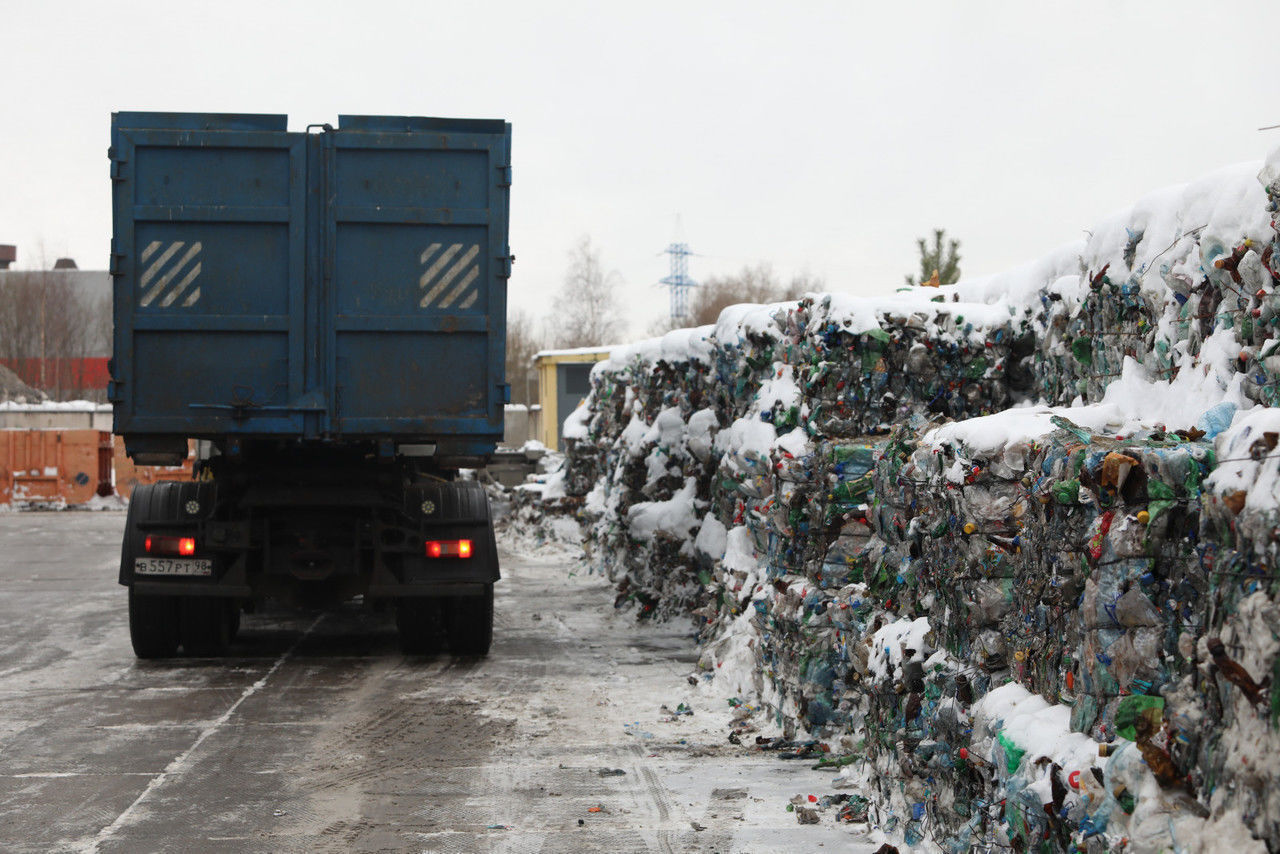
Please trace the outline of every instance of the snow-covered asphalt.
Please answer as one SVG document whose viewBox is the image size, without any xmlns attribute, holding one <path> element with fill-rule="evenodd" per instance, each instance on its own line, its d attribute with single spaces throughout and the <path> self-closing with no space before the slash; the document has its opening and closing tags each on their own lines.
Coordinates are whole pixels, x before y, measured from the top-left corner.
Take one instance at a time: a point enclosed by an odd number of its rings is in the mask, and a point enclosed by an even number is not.
<svg viewBox="0 0 1280 854">
<path fill-rule="evenodd" d="M 0 851 L 141 851 L 720 852 L 871 851 L 877 846 L 835 824 L 833 809 L 816 825 L 799 825 L 785 804 L 796 794 L 827 794 L 832 775 L 727 742 L 728 705 L 687 681 L 696 652 L 685 625 L 637 626 L 631 617 L 611 612 L 612 588 L 600 578 L 568 574 L 572 556 L 555 549 L 504 557 L 494 649 L 488 659 L 410 658 L 399 653 L 392 618 L 354 608 L 326 612 L 247 615 L 230 657 L 136 662 L 128 642 L 124 590 L 115 584 L 123 512 L 0 513 Z M 668 715 L 682 702 L 694 707 L 694 715 Z"/>
</svg>

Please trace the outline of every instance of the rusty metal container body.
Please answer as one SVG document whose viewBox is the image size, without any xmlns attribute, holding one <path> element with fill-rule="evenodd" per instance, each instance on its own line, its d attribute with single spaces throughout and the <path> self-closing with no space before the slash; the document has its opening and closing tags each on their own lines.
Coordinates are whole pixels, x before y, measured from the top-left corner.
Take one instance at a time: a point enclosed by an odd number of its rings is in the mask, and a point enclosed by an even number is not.
<svg viewBox="0 0 1280 854">
<path fill-rule="evenodd" d="M 112 437 L 108 431 L 90 430 L 33 429 L 29 430 L 0 430 L 0 504 L 21 504 L 54 506 L 83 504 L 100 494 L 109 494 L 111 489 Z"/>
</svg>

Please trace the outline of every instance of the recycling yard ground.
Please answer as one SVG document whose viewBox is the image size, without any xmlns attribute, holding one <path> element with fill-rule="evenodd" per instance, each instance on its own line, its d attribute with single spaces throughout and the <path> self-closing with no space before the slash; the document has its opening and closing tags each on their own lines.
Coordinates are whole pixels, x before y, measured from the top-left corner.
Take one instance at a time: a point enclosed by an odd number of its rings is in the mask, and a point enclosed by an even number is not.
<svg viewBox="0 0 1280 854">
<path fill-rule="evenodd" d="M 647 627 L 611 610 L 613 588 L 601 578 L 572 572 L 573 553 L 552 549 L 503 556 L 494 650 L 487 659 L 409 658 L 399 652 L 392 618 L 352 609 L 310 614 L 288 612 L 248 615 L 228 658 L 138 662 L 130 649 L 122 589 L 114 583 L 124 514 L 117 512 L 0 512 L 0 851 L 463 851 L 754 852 L 810 850 L 871 851 L 877 847 L 824 812 L 818 825 L 800 825 L 785 806 L 795 794 L 830 794 L 832 775 L 728 741 L 729 704 L 688 683 L 697 652 L 684 621 Z M 694 707 L 694 715 L 668 715 L 682 701 Z"/>
</svg>

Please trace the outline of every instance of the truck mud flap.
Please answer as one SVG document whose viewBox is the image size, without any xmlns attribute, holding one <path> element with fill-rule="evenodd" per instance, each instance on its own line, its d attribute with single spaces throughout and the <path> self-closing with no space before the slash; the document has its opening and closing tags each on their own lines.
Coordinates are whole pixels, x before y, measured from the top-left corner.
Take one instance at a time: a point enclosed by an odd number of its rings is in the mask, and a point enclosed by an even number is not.
<svg viewBox="0 0 1280 854">
<path fill-rule="evenodd" d="M 148 532 L 161 531 L 168 534 L 176 534 L 188 530 L 194 534 L 198 529 L 201 520 L 212 512 L 216 498 L 216 485 L 211 482 L 165 482 L 139 485 L 134 491 L 128 510 L 121 552 L 119 583 L 127 586 L 135 582 L 135 558 L 145 555 L 145 540 Z M 155 581 L 146 578 L 144 584 L 169 586 L 168 581 L 188 587 L 208 588 L 217 583 L 212 578 L 207 581 L 195 582 L 184 582 L 174 579 Z"/>
<path fill-rule="evenodd" d="M 404 513 L 419 522 L 423 550 L 404 563 L 403 578 L 398 578 L 384 566 L 376 567 L 367 593 L 374 598 L 451 595 L 482 595 L 486 586 L 501 578 L 496 543 L 487 494 L 479 484 L 472 482 L 440 482 L 416 485 L 406 490 Z M 471 544 L 470 557 L 454 556 L 428 557 L 426 551 L 427 542 L 454 542 L 464 540 Z"/>
</svg>

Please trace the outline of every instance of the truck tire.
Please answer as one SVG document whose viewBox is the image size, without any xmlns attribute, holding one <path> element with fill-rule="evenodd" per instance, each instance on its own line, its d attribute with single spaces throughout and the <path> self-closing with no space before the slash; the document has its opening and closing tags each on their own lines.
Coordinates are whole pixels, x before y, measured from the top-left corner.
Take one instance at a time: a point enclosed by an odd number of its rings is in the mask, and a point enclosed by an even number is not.
<svg viewBox="0 0 1280 854">
<path fill-rule="evenodd" d="M 180 597 L 179 602 L 181 644 L 187 656 L 202 657 L 219 656 L 225 653 L 230 644 L 232 632 L 231 600 L 203 597 Z"/>
<path fill-rule="evenodd" d="M 141 659 L 167 658 L 176 655 L 180 643 L 178 602 L 174 596 L 137 595 L 131 585 L 128 591 L 128 613 L 131 644 L 136 656 Z M 140 538 L 138 522 L 153 515 L 156 505 L 156 483 L 137 486 L 129 505 L 121 554 L 121 578 L 131 577 Z"/>
<path fill-rule="evenodd" d="M 452 597 L 446 606 L 449 643 L 453 654 L 461 656 L 486 656 L 490 650 L 493 633 L 493 585 L 488 583 L 482 596 Z"/>
<path fill-rule="evenodd" d="M 177 599 L 170 596 L 149 596 L 137 595 L 131 587 L 128 592 L 128 605 L 130 636 L 132 646 L 136 656 L 141 659 L 152 659 L 172 657 L 176 654 L 179 643 L 179 616 Z"/>
<path fill-rule="evenodd" d="M 441 606 L 440 599 L 433 597 L 406 597 L 397 601 L 396 620 L 402 651 L 408 655 L 425 655 L 437 653 L 442 647 Z"/>
</svg>

